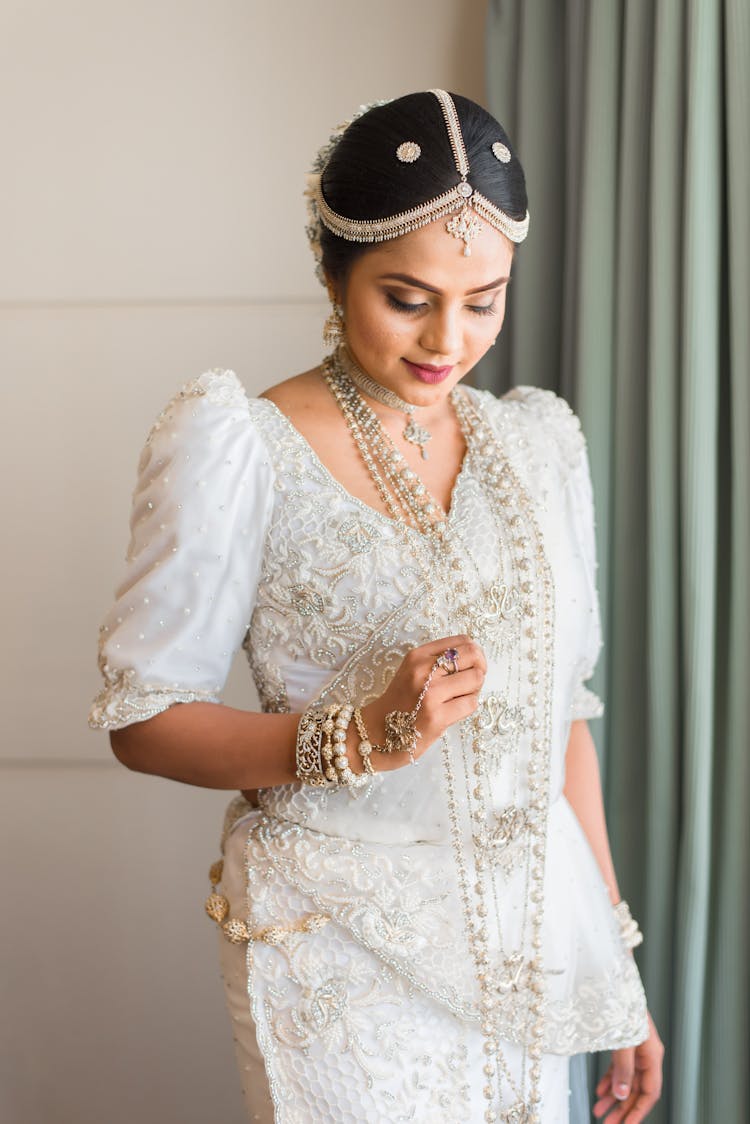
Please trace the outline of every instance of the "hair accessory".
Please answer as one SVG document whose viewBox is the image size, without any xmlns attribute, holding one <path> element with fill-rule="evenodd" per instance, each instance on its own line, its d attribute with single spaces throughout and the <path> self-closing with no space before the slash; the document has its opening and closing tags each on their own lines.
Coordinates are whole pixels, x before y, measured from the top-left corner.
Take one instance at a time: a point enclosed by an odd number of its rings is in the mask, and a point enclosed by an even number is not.
<svg viewBox="0 0 750 1124">
<path fill-rule="evenodd" d="M 459 670 L 458 653 L 457 649 L 453 648 L 448 648 L 439 656 L 436 662 L 438 666 L 442 668 L 450 675 L 454 674 Z"/>
<path fill-rule="evenodd" d="M 399 145 L 396 150 L 396 155 L 398 160 L 404 163 L 413 163 L 421 156 L 421 148 L 418 143 L 411 141 L 406 141 Z"/>
<path fill-rule="evenodd" d="M 340 360 L 350 379 L 358 389 L 380 403 L 407 415 L 407 420 L 401 436 L 408 442 L 418 446 L 423 460 L 428 459 L 427 443 L 432 439 L 432 435 L 427 428 L 417 423 L 415 417 L 417 407 L 404 401 L 392 391 L 384 387 L 364 372 L 356 363 L 346 347 L 340 349 Z"/>
<path fill-rule="evenodd" d="M 309 214 L 307 231 L 318 265 L 318 277 L 324 281 L 322 274 L 319 222 L 336 235 L 348 241 L 367 243 L 377 243 L 399 237 L 442 218 L 451 220 L 445 225 L 449 233 L 464 242 L 464 256 L 471 255 L 471 241 L 481 232 L 481 219 L 516 243 L 522 242 L 527 235 L 529 224 L 528 210 L 522 220 L 514 219 L 474 189 L 468 181 L 470 168 L 457 112 L 452 98 L 446 91 L 437 89 L 429 91 L 439 100 L 460 181 L 454 187 L 430 200 L 406 211 L 382 219 L 350 219 L 332 210 L 323 196 L 322 175 L 328 160 L 343 134 L 345 127 L 332 137 L 328 145 L 318 155 L 306 189 Z M 373 106 L 361 107 L 358 117 Z M 461 216 L 456 221 L 452 218 L 457 212 Z M 409 146 L 417 142 L 403 142 Z M 380 106 L 388 102 L 373 103 Z"/>
<path fill-rule="evenodd" d="M 327 282 L 322 266 L 322 252 L 320 238 L 321 221 L 317 203 L 317 194 L 322 172 L 346 130 L 352 123 L 371 109 L 388 104 L 391 99 L 380 99 L 368 104 L 362 104 L 352 117 L 335 128 L 324 145 L 318 151 L 314 159 L 312 167 L 306 178 L 306 185 L 304 193 L 307 203 L 307 221 L 305 229 L 315 260 L 315 273 L 321 284 L 326 286 Z"/>
<path fill-rule="evenodd" d="M 493 154 L 501 163 L 508 163 L 512 160 L 512 155 L 507 145 L 499 141 L 493 142 L 492 149 Z"/>
<path fill-rule="evenodd" d="M 331 312 L 325 321 L 323 327 L 323 340 L 326 345 L 332 347 L 336 347 L 343 341 L 345 332 L 345 324 L 343 314 L 343 308 L 337 303 L 333 303 Z"/>
</svg>

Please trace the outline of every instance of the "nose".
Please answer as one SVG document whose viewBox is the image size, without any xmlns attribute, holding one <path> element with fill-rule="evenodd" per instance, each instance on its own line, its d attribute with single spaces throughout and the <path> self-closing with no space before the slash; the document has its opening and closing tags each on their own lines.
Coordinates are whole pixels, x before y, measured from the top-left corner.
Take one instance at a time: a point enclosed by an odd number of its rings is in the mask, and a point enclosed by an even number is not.
<svg viewBox="0 0 750 1124">
<path fill-rule="evenodd" d="M 460 329 L 458 312 L 448 307 L 435 307 L 423 323 L 420 343 L 425 350 L 431 352 L 434 356 L 449 360 L 455 359 L 460 349 Z"/>
</svg>

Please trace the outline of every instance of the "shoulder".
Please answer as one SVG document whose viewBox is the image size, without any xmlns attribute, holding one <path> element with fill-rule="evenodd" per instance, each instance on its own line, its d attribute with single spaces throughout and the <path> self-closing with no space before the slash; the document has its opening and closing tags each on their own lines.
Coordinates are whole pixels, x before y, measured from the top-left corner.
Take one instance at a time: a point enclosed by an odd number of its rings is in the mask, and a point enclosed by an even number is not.
<svg viewBox="0 0 750 1124">
<path fill-rule="evenodd" d="M 227 369 L 215 368 L 207 371 L 185 383 L 164 406 L 151 427 L 147 439 L 147 444 L 152 442 L 157 435 L 176 420 L 185 421 L 216 410 L 230 410 L 250 418 L 249 400 L 244 387 L 234 371 Z"/>
<path fill-rule="evenodd" d="M 168 464 L 175 468 L 179 466 L 183 474 L 192 475 L 206 466 L 224 464 L 228 469 L 238 462 L 246 467 L 260 468 L 268 459 L 263 439 L 264 417 L 271 405 L 249 395 L 234 370 L 215 368 L 204 372 L 185 383 L 172 397 L 157 416 L 148 433 L 139 463 L 139 473 L 149 476 L 149 470 L 160 471 Z"/>
<path fill-rule="evenodd" d="M 535 444 L 540 441 L 554 443 L 564 461 L 571 468 L 578 465 L 586 449 L 586 443 L 579 419 L 566 400 L 551 390 L 528 386 L 516 386 L 499 398 L 488 391 L 474 389 L 473 393 L 492 421 L 496 431 L 510 439 L 516 438 Z"/>
</svg>

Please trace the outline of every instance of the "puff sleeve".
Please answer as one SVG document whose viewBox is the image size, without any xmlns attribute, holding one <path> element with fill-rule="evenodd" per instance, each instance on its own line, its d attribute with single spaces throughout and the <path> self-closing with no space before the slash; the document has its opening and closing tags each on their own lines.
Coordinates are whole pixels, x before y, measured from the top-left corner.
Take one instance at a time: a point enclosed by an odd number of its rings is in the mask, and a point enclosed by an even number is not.
<svg viewBox="0 0 750 1124">
<path fill-rule="evenodd" d="M 241 384 L 232 371 L 209 371 L 185 386 L 156 420 L 140 458 L 131 514 L 131 536 L 124 579 L 100 629 L 99 666 L 105 683 L 88 713 L 93 728 L 117 729 L 151 717 L 177 703 L 218 700 L 233 658 L 248 629 L 274 495 L 273 470 L 263 442 L 252 421 L 249 403 Z"/>
<path fill-rule="evenodd" d="M 568 498 L 574 530 L 582 560 L 588 597 L 588 619 L 586 625 L 582 657 L 579 664 L 571 702 L 571 720 L 599 718 L 604 714 L 604 702 L 585 684 L 594 672 L 602 644 L 601 617 L 597 586 L 597 568 L 593 493 L 589 461 L 586 445 L 582 438 L 579 454 L 568 479 Z"/>
</svg>

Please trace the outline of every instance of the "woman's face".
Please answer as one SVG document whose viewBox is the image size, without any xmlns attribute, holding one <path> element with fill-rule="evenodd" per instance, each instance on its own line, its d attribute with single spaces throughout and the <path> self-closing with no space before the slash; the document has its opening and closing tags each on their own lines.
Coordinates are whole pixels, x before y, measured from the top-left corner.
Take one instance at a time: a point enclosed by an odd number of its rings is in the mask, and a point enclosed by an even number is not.
<svg viewBox="0 0 750 1124">
<path fill-rule="evenodd" d="M 481 234 L 473 241 L 470 256 L 463 256 L 463 244 L 446 232 L 445 220 L 439 220 L 409 234 L 373 247 L 356 259 L 349 272 L 343 293 L 337 293 L 343 305 L 348 347 L 360 367 L 373 378 L 412 404 L 424 407 L 440 404 L 451 390 L 490 348 L 502 326 L 513 253 L 512 243 L 484 222 Z"/>
</svg>

